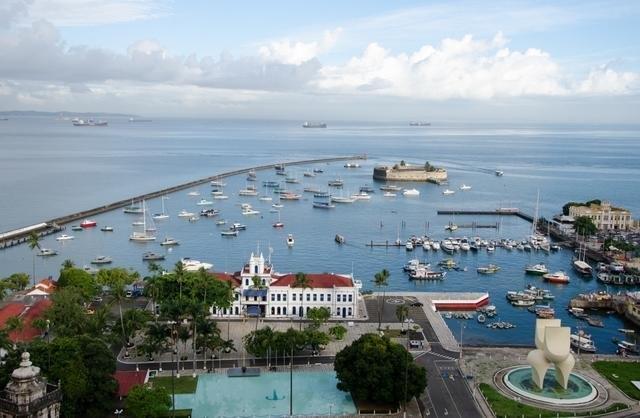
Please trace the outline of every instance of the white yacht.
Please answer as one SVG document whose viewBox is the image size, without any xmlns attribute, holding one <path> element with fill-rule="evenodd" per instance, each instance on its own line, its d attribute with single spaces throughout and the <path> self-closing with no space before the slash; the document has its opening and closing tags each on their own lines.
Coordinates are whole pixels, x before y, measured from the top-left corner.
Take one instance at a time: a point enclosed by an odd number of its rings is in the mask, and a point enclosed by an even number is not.
<svg viewBox="0 0 640 418">
<path fill-rule="evenodd" d="M 189 196 L 193 196 L 191 197 L 200 196 L 200 192 L 198 191 L 192 191 L 186 194 Z"/>
<path fill-rule="evenodd" d="M 351 203 L 355 202 L 356 199 L 352 197 L 336 196 L 332 196 L 331 198 L 331 202 L 338 203 Z"/>
<path fill-rule="evenodd" d="M 449 189 L 445 189 L 442 193 L 444 195 L 451 195 L 455 194 L 455 191 Z"/>
<path fill-rule="evenodd" d="M 155 220 L 161 220 L 168 219 L 170 216 L 166 213 L 165 209 L 164 200 L 169 198 L 165 196 L 163 196 L 161 197 L 162 207 L 162 211 L 161 213 L 157 213 L 151 216 Z"/>
<path fill-rule="evenodd" d="M 404 189 L 402 194 L 405 196 L 419 196 L 420 194 L 420 193 L 417 189 L 413 188 L 414 189 Z"/>
<path fill-rule="evenodd" d="M 383 197 L 396 197 L 397 195 L 396 193 L 390 192 L 388 191 L 383 193 Z"/>
<path fill-rule="evenodd" d="M 200 268 L 205 268 L 203 269 L 208 270 L 213 267 L 213 264 L 209 263 L 203 262 L 186 257 L 180 260 L 184 267 L 185 272 L 186 271 L 193 272 L 200 270 Z"/>
<path fill-rule="evenodd" d="M 42 257 L 53 256 L 57 255 L 58 254 L 57 251 L 53 250 L 54 249 L 41 248 L 37 255 Z"/>
<path fill-rule="evenodd" d="M 179 212 L 178 217 L 185 218 L 190 218 L 196 215 L 192 212 L 189 212 L 183 209 Z"/>
<path fill-rule="evenodd" d="M 56 239 L 57 241 L 72 240 L 76 237 L 73 236 L 64 234 L 62 234 L 56 237 Z"/>
<path fill-rule="evenodd" d="M 179 241 L 173 238 L 169 237 L 165 237 L 165 238 L 160 244 L 160 245 L 165 246 L 174 246 L 179 245 Z"/>
<path fill-rule="evenodd" d="M 472 188 L 472 187 L 465 184 L 463 184 L 460 186 L 460 190 L 465 191 L 471 190 Z"/>
<path fill-rule="evenodd" d="M 137 242 L 142 242 L 155 241 L 156 237 L 148 232 L 156 229 L 151 219 L 148 227 L 147 222 L 146 205 L 143 199 L 142 206 L 143 213 L 142 219 L 143 223 L 141 231 L 133 231 L 129 238 L 129 240 Z"/>
<path fill-rule="evenodd" d="M 293 247 L 295 242 L 292 234 L 288 234 L 287 240 L 287 244 L 289 247 Z"/>
<path fill-rule="evenodd" d="M 360 193 L 353 194 L 352 193 L 351 198 L 354 198 L 356 200 L 370 200 L 371 198 L 371 197 L 368 193 L 364 192 L 358 192 Z"/>
<path fill-rule="evenodd" d="M 213 201 L 208 200 L 204 199 L 202 199 L 196 203 L 196 205 L 201 206 L 208 206 L 213 205 Z"/>
<path fill-rule="evenodd" d="M 247 209 L 243 209 L 242 214 L 243 215 L 256 215 L 260 214 L 260 211 L 250 208 L 245 208 Z"/>
</svg>

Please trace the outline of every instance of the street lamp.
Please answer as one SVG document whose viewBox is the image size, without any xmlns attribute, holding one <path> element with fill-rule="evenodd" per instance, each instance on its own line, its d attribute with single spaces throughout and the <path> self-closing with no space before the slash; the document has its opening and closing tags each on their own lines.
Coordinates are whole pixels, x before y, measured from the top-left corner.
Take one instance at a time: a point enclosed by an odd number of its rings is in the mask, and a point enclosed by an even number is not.
<svg viewBox="0 0 640 418">
<path fill-rule="evenodd" d="M 329 406 L 329 416 L 332 416 L 332 410 L 333 406 L 336 406 L 332 403 L 331 403 L 327 406 Z"/>
</svg>

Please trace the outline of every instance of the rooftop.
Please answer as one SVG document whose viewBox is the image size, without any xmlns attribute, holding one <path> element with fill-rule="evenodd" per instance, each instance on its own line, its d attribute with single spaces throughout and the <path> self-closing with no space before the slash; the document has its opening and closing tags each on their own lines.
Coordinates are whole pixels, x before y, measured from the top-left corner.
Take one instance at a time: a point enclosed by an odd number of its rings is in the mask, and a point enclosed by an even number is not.
<svg viewBox="0 0 640 418">
<path fill-rule="evenodd" d="M 305 275 L 309 280 L 311 288 L 322 288 L 345 287 L 354 287 L 352 277 L 330 273 L 325 273 L 317 274 L 311 273 Z M 271 286 L 293 286 L 296 278 L 296 274 L 291 273 L 276 277 L 276 281 L 271 284 Z"/>
</svg>

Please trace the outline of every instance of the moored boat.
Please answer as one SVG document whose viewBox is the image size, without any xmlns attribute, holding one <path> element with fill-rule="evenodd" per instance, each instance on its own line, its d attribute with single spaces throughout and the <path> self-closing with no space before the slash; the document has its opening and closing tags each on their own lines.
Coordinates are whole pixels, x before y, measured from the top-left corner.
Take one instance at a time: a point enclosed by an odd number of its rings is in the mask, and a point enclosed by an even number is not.
<svg viewBox="0 0 640 418">
<path fill-rule="evenodd" d="M 551 283 L 566 284 L 570 282 L 570 279 L 568 275 L 562 271 L 557 271 L 559 272 L 545 274 L 542 276 L 544 280 Z"/>
<path fill-rule="evenodd" d="M 97 222 L 95 220 L 85 219 L 80 224 L 81 227 L 84 228 L 89 228 L 97 226 Z"/>
<path fill-rule="evenodd" d="M 113 261 L 111 257 L 105 256 L 98 256 L 92 260 L 91 261 L 90 263 L 93 264 L 100 265 L 105 264 L 109 264 Z"/>
<path fill-rule="evenodd" d="M 528 265 L 525 267 L 525 271 L 527 274 L 536 275 L 542 275 L 547 274 L 549 273 L 548 269 L 545 264 L 541 263 L 533 265 Z"/>
<path fill-rule="evenodd" d="M 165 255 L 152 252 L 147 252 L 143 254 L 142 259 L 144 261 L 160 261 L 165 259 Z"/>
</svg>

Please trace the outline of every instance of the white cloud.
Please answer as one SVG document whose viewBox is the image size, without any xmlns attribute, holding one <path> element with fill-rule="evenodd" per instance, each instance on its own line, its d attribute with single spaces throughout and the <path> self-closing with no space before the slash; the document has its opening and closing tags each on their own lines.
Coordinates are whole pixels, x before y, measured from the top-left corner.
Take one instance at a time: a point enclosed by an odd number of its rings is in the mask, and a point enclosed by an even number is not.
<svg viewBox="0 0 640 418">
<path fill-rule="evenodd" d="M 260 56 L 266 60 L 271 61 L 275 61 L 287 64 L 298 65 L 317 57 L 333 48 L 342 32 L 340 27 L 330 31 L 328 30 L 324 32 L 322 40 L 309 42 L 293 41 L 289 39 L 274 41 L 260 47 L 259 52 Z"/>
<path fill-rule="evenodd" d="M 602 66 L 599 68 L 595 69 L 590 72 L 586 79 L 581 82 L 577 89 L 577 92 L 589 95 L 622 95 L 640 91 L 640 77 L 638 73 L 628 72 L 618 72 L 606 66 Z"/>
<path fill-rule="evenodd" d="M 29 20 L 47 20 L 59 26 L 87 26 L 117 23 L 157 18 L 169 13 L 169 7 L 165 0 L 30 0 L 32 4 L 29 9 Z"/>
</svg>

